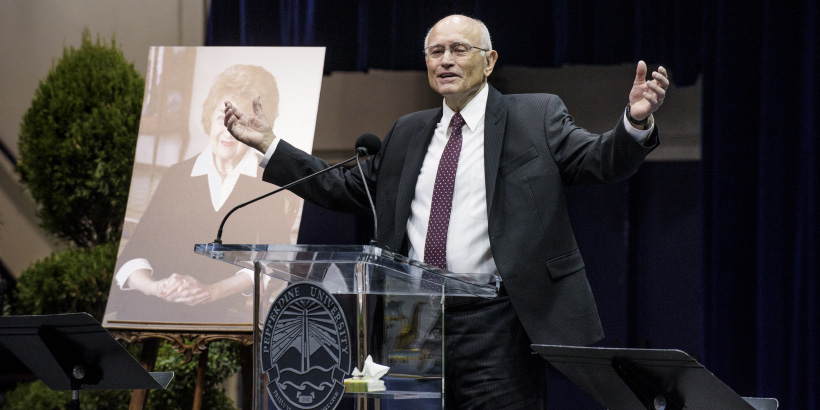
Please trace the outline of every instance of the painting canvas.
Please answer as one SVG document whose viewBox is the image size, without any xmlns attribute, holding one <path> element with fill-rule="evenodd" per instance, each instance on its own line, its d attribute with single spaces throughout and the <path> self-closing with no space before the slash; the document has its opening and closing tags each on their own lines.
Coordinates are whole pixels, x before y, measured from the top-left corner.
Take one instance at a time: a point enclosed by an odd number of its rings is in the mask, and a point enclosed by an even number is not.
<svg viewBox="0 0 820 410">
<path fill-rule="evenodd" d="M 324 48 L 275 47 L 151 47 L 143 106 L 124 228 L 103 325 L 112 329 L 251 331 L 253 277 L 251 272 L 193 253 L 194 244 L 213 242 L 222 218 L 235 206 L 279 188 L 262 180 L 263 169 L 258 166 L 263 154 L 238 143 L 227 131 L 223 122 L 225 101 L 230 101 L 246 113 L 253 113 L 252 101 L 258 94 L 263 109 L 276 135 L 286 137 L 289 143 L 309 152 L 312 148 L 323 69 Z M 226 223 L 222 239 L 225 244 L 292 244 L 297 239 L 303 201 L 290 192 L 282 192 L 236 211 Z M 265 286 L 284 288 L 285 284 L 271 279 Z"/>
</svg>

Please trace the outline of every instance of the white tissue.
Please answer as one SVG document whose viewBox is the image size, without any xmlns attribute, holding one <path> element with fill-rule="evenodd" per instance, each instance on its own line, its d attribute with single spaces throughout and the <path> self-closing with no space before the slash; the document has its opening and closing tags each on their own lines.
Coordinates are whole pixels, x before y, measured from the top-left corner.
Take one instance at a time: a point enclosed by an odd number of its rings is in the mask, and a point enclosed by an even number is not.
<svg viewBox="0 0 820 410">
<path fill-rule="evenodd" d="M 384 391 L 386 390 L 384 381 L 378 380 L 389 371 L 389 367 L 375 363 L 369 354 L 365 361 L 362 371 L 359 371 L 357 367 L 353 370 L 352 375 L 355 378 L 363 378 L 367 383 L 367 392 L 373 392 Z"/>
<path fill-rule="evenodd" d="M 377 364 L 373 362 L 372 357 L 368 355 L 361 371 L 356 367 L 351 373 L 351 378 L 345 380 L 346 389 L 352 389 L 351 392 L 377 392 L 386 390 L 384 381 L 378 380 L 389 371 L 389 367 Z M 362 382 L 366 382 L 366 390 L 359 390 L 355 387 L 348 386 L 348 382 L 354 382 L 357 384 Z"/>
<path fill-rule="evenodd" d="M 388 366 L 381 365 L 373 362 L 372 358 L 369 354 L 365 361 L 362 372 L 367 380 L 367 378 L 374 380 L 379 380 L 383 376 L 390 370 Z"/>
</svg>

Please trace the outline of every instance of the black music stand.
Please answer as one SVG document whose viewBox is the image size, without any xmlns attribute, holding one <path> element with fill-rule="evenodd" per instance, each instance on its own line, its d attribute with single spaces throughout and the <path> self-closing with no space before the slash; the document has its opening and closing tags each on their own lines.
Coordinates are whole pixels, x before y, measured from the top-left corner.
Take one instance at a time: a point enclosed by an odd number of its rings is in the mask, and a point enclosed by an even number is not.
<svg viewBox="0 0 820 410">
<path fill-rule="evenodd" d="M 92 389 L 165 389 L 173 378 L 173 372 L 148 372 L 88 313 L 73 313 L 68 314 L 33 316 L 0 316 L 0 345 L 4 346 L 52 390 L 72 390 L 71 409 L 79 409 L 79 390 L 83 388 Z"/>
<path fill-rule="evenodd" d="M 563 374 L 609 410 L 696 410 L 705 409 L 744 410 L 776 410 L 778 405 L 777 399 L 744 398 L 740 396 L 685 352 L 678 350 L 597 348 L 593 347 L 576 347 L 533 344 L 532 348 Z"/>
</svg>

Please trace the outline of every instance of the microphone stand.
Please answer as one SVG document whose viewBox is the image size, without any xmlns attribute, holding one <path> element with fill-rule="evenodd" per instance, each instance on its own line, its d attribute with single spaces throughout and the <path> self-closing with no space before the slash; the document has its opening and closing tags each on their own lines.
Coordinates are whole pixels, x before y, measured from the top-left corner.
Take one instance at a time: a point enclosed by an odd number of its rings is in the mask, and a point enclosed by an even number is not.
<svg viewBox="0 0 820 410">
<path fill-rule="evenodd" d="M 376 246 L 378 242 L 378 224 L 376 211 L 369 189 L 367 185 L 367 181 L 364 181 L 364 185 L 367 196 L 373 215 L 374 227 L 374 231 L 373 238 L 371 238 L 370 245 L 372 246 Z M 356 163 L 361 175 L 365 176 L 364 175 L 359 158 L 359 154 L 367 155 L 367 148 L 359 148 L 357 150 Z"/>
<path fill-rule="evenodd" d="M 359 153 L 358 149 L 356 155 L 342 162 L 302 178 L 285 185 L 271 192 L 238 205 L 229 211 L 223 219 L 218 230 L 217 236 L 213 243 L 218 244 L 222 244 L 222 238 L 223 228 L 229 216 L 237 210 L 260 200 L 287 189 L 303 181 L 340 167 L 354 160 L 359 158 Z M 370 197 L 368 191 L 368 199 Z"/>
</svg>

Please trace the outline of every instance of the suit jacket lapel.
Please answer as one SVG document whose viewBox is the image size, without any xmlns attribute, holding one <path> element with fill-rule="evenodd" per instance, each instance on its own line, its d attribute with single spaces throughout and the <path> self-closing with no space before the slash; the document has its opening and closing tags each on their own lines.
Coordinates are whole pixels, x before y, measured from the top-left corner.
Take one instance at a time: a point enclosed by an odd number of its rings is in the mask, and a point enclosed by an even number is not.
<svg viewBox="0 0 820 410">
<path fill-rule="evenodd" d="M 501 93 L 488 84 L 489 92 L 485 118 L 484 154 L 485 158 L 485 180 L 487 207 L 488 216 L 491 214 L 496 181 L 499 171 L 499 164 L 502 150 L 507 113 L 503 102 Z"/>
<path fill-rule="evenodd" d="M 400 234 L 395 237 L 399 245 L 403 239 L 406 229 L 406 224 L 409 217 L 411 205 L 418 177 L 430 142 L 437 124 L 442 115 L 442 109 L 432 111 L 430 115 L 422 120 L 420 125 L 413 134 L 409 143 L 402 171 L 396 200 L 395 215 L 395 222 L 394 233 Z"/>
</svg>

